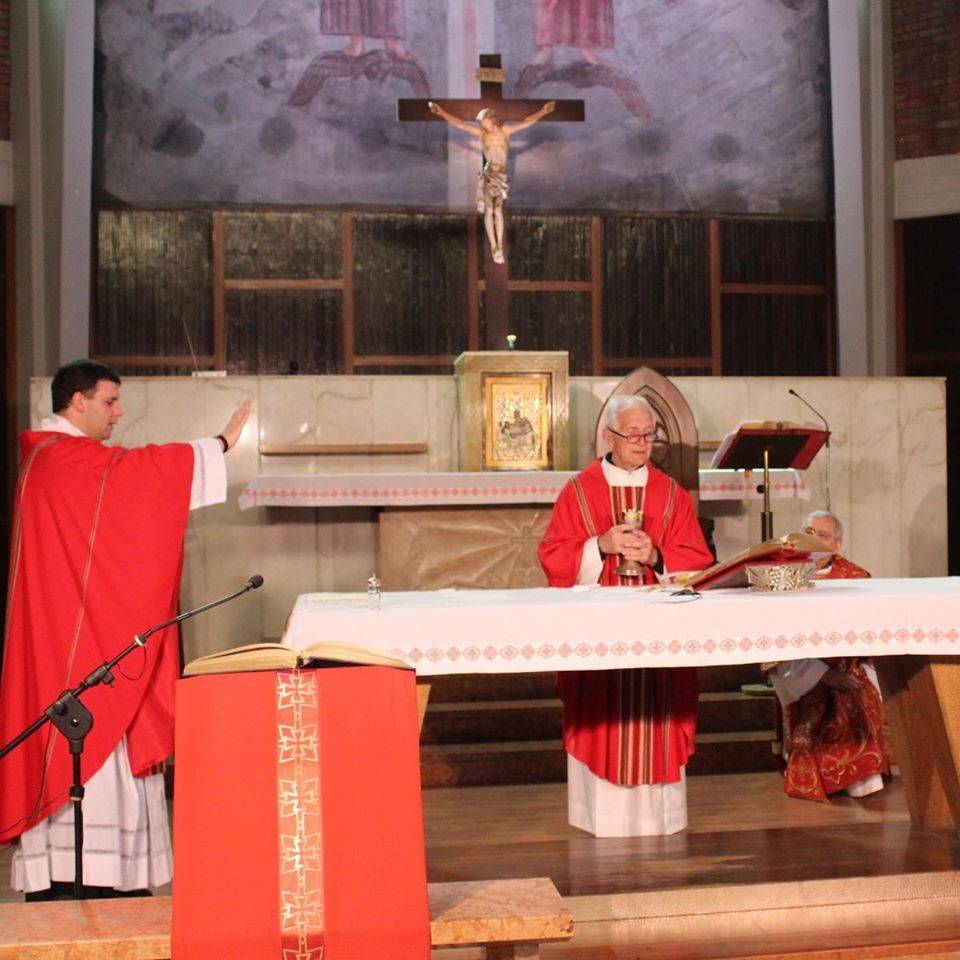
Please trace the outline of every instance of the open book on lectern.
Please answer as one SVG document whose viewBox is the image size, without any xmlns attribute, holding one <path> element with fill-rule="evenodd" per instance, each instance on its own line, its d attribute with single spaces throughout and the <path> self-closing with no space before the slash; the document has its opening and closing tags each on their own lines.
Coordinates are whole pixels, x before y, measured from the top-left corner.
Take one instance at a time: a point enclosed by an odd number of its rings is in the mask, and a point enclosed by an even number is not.
<svg viewBox="0 0 960 960">
<path fill-rule="evenodd" d="M 326 661 L 343 664 L 387 666 L 404 669 L 414 669 L 398 655 L 386 650 L 362 647 L 347 643 L 330 641 L 317 643 L 301 650 L 295 650 L 281 643 L 265 642 L 243 646 L 197 658 L 186 665 L 182 675 L 187 676 L 240 672 L 292 669 L 322 665 Z"/>
</svg>

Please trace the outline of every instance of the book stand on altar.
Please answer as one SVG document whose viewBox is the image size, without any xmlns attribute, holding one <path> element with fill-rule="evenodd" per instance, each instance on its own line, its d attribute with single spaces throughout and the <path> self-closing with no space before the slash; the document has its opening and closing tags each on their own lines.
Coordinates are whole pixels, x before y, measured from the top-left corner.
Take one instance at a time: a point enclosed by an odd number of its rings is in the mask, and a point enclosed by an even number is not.
<svg viewBox="0 0 960 960">
<path fill-rule="evenodd" d="M 763 469 L 763 482 L 759 490 L 763 495 L 763 509 L 761 517 L 761 537 L 764 542 L 773 538 L 773 518 L 770 501 L 770 469 L 785 468 L 804 470 L 808 468 L 814 457 L 830 436 L 829 431 L 789 424 L 768 422 L 759 424 L 742 424 L 736 432 L 725 437 L 711 464 L 714 468 L 748 470 Z"/>
</svg>

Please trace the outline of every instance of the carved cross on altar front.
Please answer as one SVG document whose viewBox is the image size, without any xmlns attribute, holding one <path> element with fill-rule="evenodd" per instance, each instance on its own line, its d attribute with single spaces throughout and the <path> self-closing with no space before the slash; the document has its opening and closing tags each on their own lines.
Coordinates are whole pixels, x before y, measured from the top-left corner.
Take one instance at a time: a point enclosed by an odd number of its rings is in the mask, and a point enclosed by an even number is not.
<svg viewBox="0 0 960 960">
<path fill-rule="evenodd" d="M 544 107 L 549 101 L 529 99 L 504 99 L 502 86 L 507 76 L 501 67 L 500 54 L 481 54 L 477 78 L 481 84 L 480 97 L 475 99 L 443 99 L 434 101 L 449 117 L 472 124 L 483 109 L 492 109 L 501 121 L 516 122 L 529 118 Z M 505 348 L 509 322 L 509 286 L 507 263 L 494 262 L 494 252 L 489 244 L 484 244 L 485 254 L 484 260 L 486 339 L 486 349 L 501 350 Z M 429 99 L 398 99 L 398 121 L 443 121 L 443 117 L 431 111 Z M 537 122 L 584 122 L 585 116 L 583 100 L 557 100 L 552 111 Z"/>
</svg>

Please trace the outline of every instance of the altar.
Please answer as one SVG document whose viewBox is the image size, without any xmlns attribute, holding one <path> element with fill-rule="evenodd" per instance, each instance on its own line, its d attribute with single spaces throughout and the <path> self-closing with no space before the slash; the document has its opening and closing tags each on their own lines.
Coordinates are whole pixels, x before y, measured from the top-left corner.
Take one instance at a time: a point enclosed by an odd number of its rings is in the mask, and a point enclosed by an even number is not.
<svg viewBox="0 0 960 960">
<path fill-rule="evenodd" d="M 359 595 L 316 594 L 298 597 L 288 621 L 283 640 L 296 650 L 326 639 L 394 651 L 424 676 L 657 667 L 706 667 L 814 657 L 874 657 L 884 694 L 884 706 L 912 820 L 921 827 L 957 831 L 960 823 L 960 578 L 823 580 L 805 590 L 765 593 L 733 588 L 692 594 L 664 589 L 583 587 L 498 591 L 441 590 L 383 594 L 378 600 Z"/>
</svg>

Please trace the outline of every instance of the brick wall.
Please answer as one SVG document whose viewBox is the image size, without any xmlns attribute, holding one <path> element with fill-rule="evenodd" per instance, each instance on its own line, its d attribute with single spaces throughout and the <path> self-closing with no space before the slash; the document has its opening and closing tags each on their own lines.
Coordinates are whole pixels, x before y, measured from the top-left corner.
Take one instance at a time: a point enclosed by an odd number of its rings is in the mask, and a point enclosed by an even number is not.
<svg viewBox="0 0 960 960">
<path fill-rule="evenodd" d="M 896 159 L 902 159 L 960 153 L 960 2 L 956 0 L 892 0 L 891 12 L 894 71 L 893 75 L 896 143 Z"/>
<path fill-rule="evenodd" d="M 11 0 L 0 0 L 0 140 L 9 140 L 11 136 L 10 129 L 10 96 L 11 74 L 10 45 L 10 10 Z"/>
</svg>

